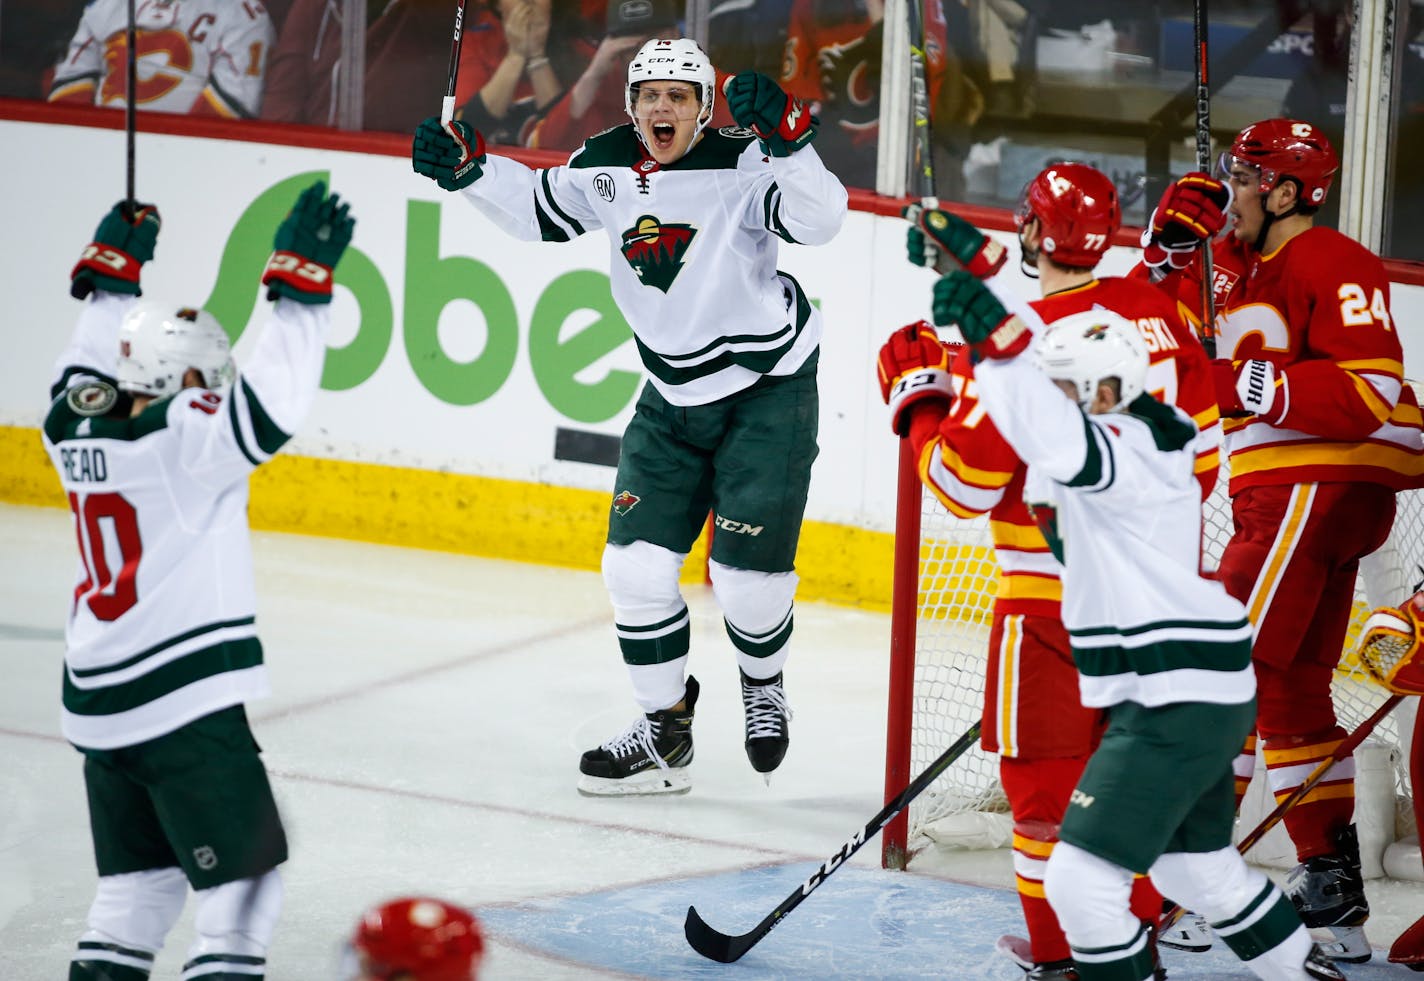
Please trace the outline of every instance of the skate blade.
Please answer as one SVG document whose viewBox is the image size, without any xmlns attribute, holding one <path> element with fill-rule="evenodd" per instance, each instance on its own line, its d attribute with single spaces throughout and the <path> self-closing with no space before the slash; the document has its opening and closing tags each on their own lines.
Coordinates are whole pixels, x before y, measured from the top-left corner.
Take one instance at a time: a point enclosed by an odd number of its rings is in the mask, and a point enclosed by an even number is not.
<svg viewBox="0 0 1424 981">
<path fill-rule="evenodd" d="M 1002 935 L 996 943 L 996 952 L 1008 959 L 1025 972 L 1032 970 L 1035 964 L 1032 958 L 1030 940 L 1012 935 Z"/>
<path fill-rule="evenodd" d="M 1159 945 L 1186 952 L 1199 953 L 1210 950 L 1213 945 L 1213 938 L 1209 927 L 1198 914 L 1187 913 L 1171 928 L 1161 932 L 1157 941 Z"/>
<path fill-rule="evenodd" d="M 1359 964 L 1368 962 L 1372 959 L 1373 951 L 1362 927 L 1328 927 L 1321 931 L 1321 938 L 1317 938 L 1316 942 L 1329 960 L 1342 963 Z"/>
<path fill-rule="evenodd" d="M 659 795 L 680 795 L 688 793 L 691 788 L 691 776 L 686 767 L 664 770 L 658 769 L 620 779 L 598 777 L 582 774 L 577 785 L 578 792 L 585 797 L 650 796 Z"/>
</svg>

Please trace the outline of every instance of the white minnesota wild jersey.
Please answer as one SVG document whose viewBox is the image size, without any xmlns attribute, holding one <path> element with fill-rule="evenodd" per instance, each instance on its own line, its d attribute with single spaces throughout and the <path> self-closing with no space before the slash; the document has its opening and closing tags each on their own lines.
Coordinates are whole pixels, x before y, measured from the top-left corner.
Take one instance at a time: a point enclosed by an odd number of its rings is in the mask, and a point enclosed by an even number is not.
<svg viewBox="0 0 1424 981">
<path fill-rule="evenodd" d="M 73 515 L 80 559 L 67 622 L 62 721 L 63 736 L 79 747 L 106 749 L 131 745 L 168 733 L 206 714 L 267 694 L 268 684 L 255 625 L 255 599 L 247 517 L 248 475 L 282 446 L 308 412 L 318 388 L 330 318 L 329 307 L 279 299 L 244 369 L 230 389 L 217 392 L 193 388 L 151 403 L 133 418 L 114 403 L 119 324 L 133 298 L 98 292 L 86 304 L 70 343 L 58 362 L 52 403 L 43 426 L 44 444 L 59 475 Z"/>
<path fill-rule="evenodd" d="M 641 358 L 656 389 L 673 405 L 703 405 L 745 389 L 765 375 L 791 375 L 815 352 L 821 336 L 821 317 L 793 277 L 777 271 L 778 241 L 815 245 L 827 242 L 838 232 L 846 213 L 847 192 L 809 145 L 785 158 L 767 158 L 750 131 L 735 128 L 709 129 L 683 158 L 664 168 L 648 157 L 630 122 L 588 139 L 565 165 L 541 171 L 489 154 L 483 176 L 464 192 L 477 207 L 507 232 L 526 240 L 566 241 L 600 227 L 609 235 L 611 295 L 631 327 Z"/>
<path fill-rule="evenodd" d="M 1128 701 L 1151 707 L 1183 702 L 1240 704 L 1255 697 L 1255 677 L 1250 662 L 1252 631 L 1244 606 L 1200 572 L 1202 509 L 1199 484 L 1194 475 L 1196 427 L 1188 416 L 1143 394 L 1123 412 L 1089 416 L 1077 409 L 1028 356 L 1003 361 L 984 361 L 974 369 L 980 400 L 1007 441 L 1029 466 L 1023 494 L 1046 538 L 1064 566 L 1062 613 L 1079 673 L 1082 704 L 1103 708 Z"/>
<path fill-rule="evenodd" d="M 229 117 L 255 117 L 260 108 L 268 59 L 275 36 L 274 26 L 260 0 L 138 0 L 135 12 L 137 53 L 135 101 L 140 110 Z M 123 108 L 127 97 L 127 0 L 93 0 L 85 7 L 64 59 L 56 67 L 49 100 Z"/>
</svg>

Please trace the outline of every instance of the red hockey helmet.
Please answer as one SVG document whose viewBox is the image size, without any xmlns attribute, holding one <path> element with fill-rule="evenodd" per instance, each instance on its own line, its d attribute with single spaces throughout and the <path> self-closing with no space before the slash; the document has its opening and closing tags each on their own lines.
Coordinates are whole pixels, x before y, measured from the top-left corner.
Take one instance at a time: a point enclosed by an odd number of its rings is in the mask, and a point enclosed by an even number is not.
<svg viewBox="0 0 1424 981">
<path fill-rule="evenodd" d="M 351 943 L 360 962 L 361 978 L 376 981 L 399 978 L 403 981 L 475 981 L 484 949 L 483 935 L 478 922 L 467 910 L 438 899 L 419 897 L 395 899 L 369 910 L 361 918 Z"/>
<path fill-rule="evenodd" d="M 1284 178 L 1294 178 L 1300 185 L 1300 203 L 1315 208 L 1324 202 L 1333 178 L 1339 168 L 1339 160 L 1324 133 L 1310 123 L 1292 119 L 1276 118 L 1253 123 L 1238 134 L 1229 151 L 1223 157 L 1223 169 L 1229 173 L 1234 164 L 1260 169 L 1259 193 L 1266 196 Z"/>
<path fill-rule="evenodd" d="M 1016 225 L 1021 230 L 1030 219 L 1038 219 L 1040 235 L 1039 251 L 1064 265 L 1091 269 L 1099 262 L 1121 225 L 1121 212 L 1116 188 L 1110 178 L 1090 165 L 1073 162 L 1059 162 L 1045 169 L 1025 186 L 1016 214 Z"/>
</svg>

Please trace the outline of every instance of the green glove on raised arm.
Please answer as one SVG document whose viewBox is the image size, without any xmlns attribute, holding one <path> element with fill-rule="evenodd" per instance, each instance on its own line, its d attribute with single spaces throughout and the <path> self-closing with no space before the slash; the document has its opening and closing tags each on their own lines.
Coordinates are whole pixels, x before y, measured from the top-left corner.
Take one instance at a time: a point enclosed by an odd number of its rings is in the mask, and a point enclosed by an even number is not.
<svg viewBox="0 0 1424 981">
<path fill-rule="evenodd" d="M 759 137 L 763 152 L 773 157 L 787 157 L 815 139 L 820 121 L 811 114 L 809 107 L 800 100 L 792 98 L 771 77 L 755 72 L 742 72 L 727 79 L 722 86 L 729 110 L 738 126 L 752 131 Z"/>
<path fill-rule="evenodd" d="M 325 182 L 318 181 L 302 192 L 274 236 L 274 250 L 261 280 L 268 288 L 268 300 L 285 297 L 309 304 L 328 304 L 332 300 L 333 271 L 351 239 L 355 221 L 349 214 L 349 206 L 335 194 L 327 195 Z"/>
<path fill-rule="evenodd" d="M 142 265 L 153 257 L 161 220 L 155 205 L 121 201 L 113 206 L 97 226 L 93 242 L 87 246 L 71 272 L 71 295 L 82 300 L 96 289 L 117 293 L 141 295 L 140 272 Z"/>
<path fill-rule="evenodd" d="M 937 281 L 933 290 L 932 314 L 936 325 L 957 324 L 971 350 L 971 354 L 976 362 L 985 358 L 1003 359 L 1016 356 L 1028 347 L 1033 335 L 1022 319 L 1008 311 L 998 297 L 976 277 L 966 270 L 955 270 Z"/>
<path fill-rule="evenodd" d="M 480 133 L 462 120 L 455 120 L 442 125 L 438 117 L 428 117 L 419 124 L 415 133 L 412 150 L 412 162 L 415 172 L 434 180 L 441 188 L 450 191 L 460 190 L 472 184 L 481 177 L 486 159 L 484 141 Z"/>
<path fill-rule="evenodd" d="M 916 265 L 937 268 L 940 255 L 947 255 L 959 266 L 981 279 L 986 279 L 997 273 L 1007 259 L 1007 251 L 1000 243 L 986 235 L 973 225 L 949 211 L 939 208 L 935 199 L 928 198 L 904 208 L 902 215 L 910 224 L 907 234 L 908 259 Z"/>
</svg>

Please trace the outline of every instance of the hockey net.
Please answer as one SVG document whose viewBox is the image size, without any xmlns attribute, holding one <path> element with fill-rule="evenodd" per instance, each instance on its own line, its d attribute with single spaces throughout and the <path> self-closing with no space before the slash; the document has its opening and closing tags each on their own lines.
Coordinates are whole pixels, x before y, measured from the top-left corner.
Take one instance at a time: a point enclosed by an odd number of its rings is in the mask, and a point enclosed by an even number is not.
<svg viewBox="0 0 1424 981">
<path fill-rule="evenodd" d="M 997 570 L 986 517 L 966 521 L 950 514 L 919 482 L 908 454 L 901 461 L 897 524 L 896 609 L 892 618 L 891 708 L 887 742 L 887 795 L 903 787 L 909 778 L 921 772 L 981 717 L 987 650 Z M 993 848 L 1011 843 L 1012 821 L 997 776 L 998 760 L 976 744 L 910 806 L 907 820 L 887 827 L 883 858 L 886 865 L 900 865 L 907 856 L 930 844 L 964 848 Z M 1362 619 L 1375 606 L 1399 604 L 1415 590 L 1424 572 L 1424 490 L 1398 494 L 1398 512 L 1389 542 L 1370 559 L 1357 584 L 1354 616 L 1333 687 L 1339 724 L 1352 731 L 1388 697 L 1388 693 L 1368 680 L 1353 653 Z M 1377 726 L 1371 739 L 1387 748 L 1394 775 L 1397 836 L 1414 833 L 1408 762 L 1409 713 L 1396 711 Z M 1231 534 L 1232 522 L 1224 475 L 1204 508 L 1204 551 L 1208 568 L 1215 567 Z"/>
</svg>

